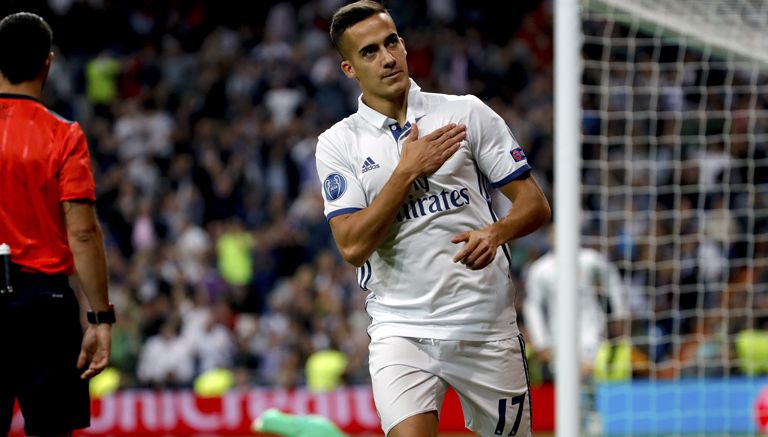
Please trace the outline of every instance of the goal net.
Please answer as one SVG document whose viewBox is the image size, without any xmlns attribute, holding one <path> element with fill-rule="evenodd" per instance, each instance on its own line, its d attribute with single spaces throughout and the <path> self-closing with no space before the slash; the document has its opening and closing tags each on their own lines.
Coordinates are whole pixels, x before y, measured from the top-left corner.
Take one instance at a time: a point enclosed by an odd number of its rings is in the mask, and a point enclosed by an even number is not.
<svg viewBox="0 0 768 437">
<path fill-rule="evenodd" d="M 624 281 L 632 316 L 610 328 L 611 339 L 603 344 L 595 364 L 595 411 L 581 416 L 597 418 L 591 429 L 604 435 L 754 435 L 768 430 L 768 187 L 768 0 L 582 0 L 583 61 L 582 90 L 582 244 L 597 249 L 617 265 Z"/>
</svg>

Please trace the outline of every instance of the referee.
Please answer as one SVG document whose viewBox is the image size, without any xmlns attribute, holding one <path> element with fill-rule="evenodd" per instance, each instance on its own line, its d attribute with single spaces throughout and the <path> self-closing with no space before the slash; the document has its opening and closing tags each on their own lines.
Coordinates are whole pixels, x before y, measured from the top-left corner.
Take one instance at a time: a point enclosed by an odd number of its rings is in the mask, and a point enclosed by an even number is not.
<svg viewBox="0 0 768 437">
<path fill-rule="evenodd" d="M 3 259 L 0 294 L 0 436 L 8 435 L 15 398 L 19 401 L 28 436 L 69 436 L 74 429 L 88 427 L 90 419 L 88 380 L 106 367 L 109 360 L 114 312 L 108 301 L 106 263 L 102 234 L 94 211 L 95 191 L 87 144 L 80 126 L 49 111 L 39 101 L 53 59 L 51 28 L 40 16 L 23 12 L 8 16 L 0 21 L 0 243 L 10 245 L 10 260 Z M 88 317 L 90 324 L 83 334 L 78 301 L 69 283 L 69 276 L 76 277 L 90 307 Z"/>
</svg>

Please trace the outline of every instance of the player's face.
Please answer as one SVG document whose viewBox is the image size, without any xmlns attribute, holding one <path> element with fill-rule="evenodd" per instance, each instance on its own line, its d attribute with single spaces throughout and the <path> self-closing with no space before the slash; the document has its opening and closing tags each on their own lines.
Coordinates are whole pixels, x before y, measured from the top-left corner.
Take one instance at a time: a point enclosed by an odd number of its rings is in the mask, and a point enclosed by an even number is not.
<svg viewBox="0 0 768 437">
<path fill-rule="evenodd" d="M 346 58 L 341 65 L 344 72 L 348 77 L 357 79 L 364 94 L 372 95 L 386 99 L 395 98 L 406 91 L 409 83 L 409 79 L 404 42 L 398 35 L 394 22 L 388 14 L 381 13 L 372 16 L 352 26 L 345 31 L 342 40 L 342 51 Z"/>
</svg>

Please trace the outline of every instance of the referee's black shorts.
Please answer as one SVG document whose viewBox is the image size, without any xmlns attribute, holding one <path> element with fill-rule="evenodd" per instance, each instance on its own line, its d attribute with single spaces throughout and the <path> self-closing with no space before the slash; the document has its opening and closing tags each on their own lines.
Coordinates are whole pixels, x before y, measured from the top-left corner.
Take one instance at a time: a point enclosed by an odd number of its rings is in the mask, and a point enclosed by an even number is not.
<svg viewBox="0 0 768 437">
<path fill-rule="evenodd" d="M 72 430 L 87 427 L 90 420 L 90 407 L 87 381 L 80 379 L 81 371 L 76 367 L 82 340 L 82 331 L 79 319 L 79 304 L 65 276 L 34 275 L 21 273 L 16 270 L 12 281 L 14 286 L 14 295 L 0 297 L 0 436 L 5 436 L 10 429 L 14 399 L 18 399 L 25 422 L 25 432 L 29 435 L 45 435 L 66 433 Z"/>
</svg>

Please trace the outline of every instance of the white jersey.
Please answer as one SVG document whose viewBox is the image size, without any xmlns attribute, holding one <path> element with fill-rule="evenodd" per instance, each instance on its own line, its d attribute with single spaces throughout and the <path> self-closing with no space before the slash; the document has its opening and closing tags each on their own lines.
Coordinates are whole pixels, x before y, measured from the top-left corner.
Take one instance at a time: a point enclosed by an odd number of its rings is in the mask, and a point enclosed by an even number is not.
<svg viewBox="0 0 768 437">
<path fill-rule="evenodd" d="M 579 336 L 582 361 L 591 363 L 594 359 L 601 341 L 605 338 L 607 316 L 598 294 L 602 294 L 610 304 L 610 315 L 612 319 L 622 319 L 628 317 L 628 309 L 625 288 L 622 283 L 620 274 L 615 266 L 600 253 L 592 249 L 582 248 L 578 254 L 578 268 L 579 288 L 578 305 L 580 325 Z M 526 280 L 526 295 L 523 305 L 525 322 L 531 342 L 535 349 L 552 348 L 552 337 L 555 318 L 555 302 L 557 298 L 556 280 L 558 272 L 554 253 L 550 252 L 535 261 L 529 268 Z"/>
<path fill-rule="evenodd" d="M 472 271 L 451 260 L 462 247 L 450 242 L 456 234 L 485 227 L 496 220 L 490 202 L 489 190 L 524 176 L 530 171 L 524 152 L 516 142 L 503 119 L 474 96 L 453 96 L 423 92 L 412 80 L 408 96 L 407 123 L 401 130 L 396 121 L 375 111 L 360 100 L 358 112 L 335 124 L 320 136 L 316 154 L 318 174 L 322 184 L 327 219 L 368 207 L 389 179 L 399 161 L 401 149 L 411 125 L 416 122 L 421 137 L 449 123 L 466 124 L 467 136 L 458 151 L 431 176 L 415 181 L 391 228 L 378 248 L 358 271 L 359 286 L 370 293 L 366 302 L 366 309 L 372 319 L 368 332 L 373 339 L 396 336 L 457 340 L 493 340 L 513 337 L 518 334 L 509 259 L 502 244 L 492 264 L 479 271 Z"/>
</svg>

